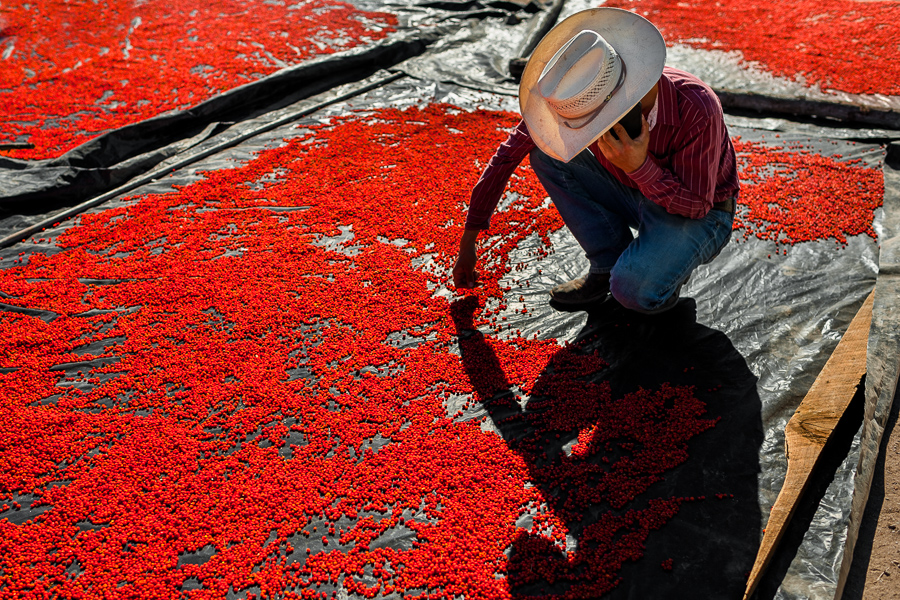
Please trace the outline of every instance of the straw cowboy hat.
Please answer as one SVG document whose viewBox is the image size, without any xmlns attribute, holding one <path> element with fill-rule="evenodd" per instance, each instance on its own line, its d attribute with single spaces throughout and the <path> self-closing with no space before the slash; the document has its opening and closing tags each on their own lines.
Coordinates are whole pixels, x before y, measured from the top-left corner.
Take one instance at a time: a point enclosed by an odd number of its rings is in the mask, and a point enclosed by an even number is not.
<svg viewBox="0 0 900 600">
<path fill-rule="evenodd" d="M 608 130 L 635 106 L 660 79 L 666 56 L 665 42 L 656 27 L 644 18 L 629 11 L 613 8 L 596 8 L 576 13 L 555 26 L 536 47 L 524 70 L 519 89 L 520 110 L 536 145 L 549 156 L 568 162 Z"/>
</svg>

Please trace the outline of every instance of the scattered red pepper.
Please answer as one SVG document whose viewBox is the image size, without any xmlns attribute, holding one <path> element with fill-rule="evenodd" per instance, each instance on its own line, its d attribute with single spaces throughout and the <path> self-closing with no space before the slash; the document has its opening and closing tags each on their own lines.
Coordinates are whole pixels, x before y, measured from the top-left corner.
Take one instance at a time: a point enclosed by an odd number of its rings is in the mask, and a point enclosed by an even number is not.
<svg viewBox="0 0 900 600">
<path fill-rule="evenodd" d="M 169 111 L 188 108 L 220 93 L 308 59 L 384 38 L 398 22 L 392 14 L 361 11 L 350 4 L 336 0 L 303 0 L 299 2 L 252 0 L 170 0 L 164 1 L 88 0 L 5 0 L 0 18 L 0 105 L 4 116 L 0 142 L 26 142 L 35 148 L 4 151 L 4 155 L 24 159 L 52 158 L 104 132 Z"/>
<path fill-rule="evenodd" d="M 826 157 L 801 148 L 790 148 L 743 141 L 734 139 L 738 157 L 740 174 L 743 181 L 733 229 L 742 232 L 744 241 L 752 235 L 760 239 L 773 241 L 785 248 L 778 248 L 786 254 L 787 246 L 817 240 L 833 240 L 845 248 L 848 236 L 865 234 L 876 240 L 873 224 L 874 211 L 883 204 L 884 180 L 881 170 L 861 165 L 858 161 L 841 161 L 839 156 Z"/>
<path fill-rule="evenodd" d="M 654 23 L 661 31 L 668 44 L 680 43 L 701 49 L 739 52 L 743 63 L 757 65 L 777 76 L 789 78 L 810 87 L 818 86 L 824 91 L 840 91 L 856 94 L 900 95 L 900 72 L 897 47 L 900 42 L 900 4 L 882 1 L 808 0 L 777 4 L 763 0 L 682 0 L 611 0 L 604 5 L 635 11 Z"/>
<path fill-rule="evenodd" d="M 83 215 L 71 228 L 40 234 L 60 247 L 57 253 L 22 252 L 15 266 L 0 271 L 4 303 L 46 312 L 0 312 L 0 502 L 0 569 L 6 594 L 35 597 L 126 596 L 174 598 L 189 579 L 203 598 L 258 586 L 262 597 L 327 598 L 326 583 L 340 580 L 348 593 L 371 597 L 425 589 L 420 598 L 510 598 L 510 587 L 559 580 L 568 591 L 557 598 L 599 597 L 618 585 L 621 565 L 640 558 L 653 532 L 675 516 L 681 504 L 721 490 L 699 490 L 696 497 L 642 499 L 640 511 L 628 506 L 687 457 L 688 441 L 715 425 L 691 387 L 666 385 L 615 398 L 601 376 L 607 364 L 600 356 L 550 340 L 524 339 L 498 319 L 505 303 L 520 296 L 510 255 L 523 239 L 537 235 L 549 253 L 549 234 L 563 226 L 530 168 L 523 164 L 510 183 L 518 200 L 495 216 L 480 268 L 483 282 L 476 294 L 451 303 L 443 289 L 455 257 L 465 202 L 483 163 L 517 120 L 514 114 L 430 104 L 424 108 L 386 109 L 334 118 L 328 124 L 305 126 L 292 138 L 236 168 L 204 173 L 204 178 L 166 193 L 137 196 L 129 204 Z M 465 419 L 465 412 L 511 388 L 532 396 L 525 418 L 531 434 L 514 446 L 482 428 L 484 418 Z M 603 504 L 611 509 L 583 530 L 577 551 L 566 551 L 567 520 Z M 25 505 L 50 507 L 31 521 L 17 526 L 6 518 L 14 496 Z M 467 301 L 480 338 L 459 336 L 453 311 Z M 578 438 L 569 455 L 548 461 L 541 439 Z M 401 526 L 416 534 L 411 549 L 390 548 L 380 537 Z M 179 563 L 179 557 L 206 547 L 215 550 L 209 561 Z M 478 344 L 463 364 L 458 348 Z M 533 518 L 529 530 L 515 526 L 526 513 Z M 82 392 L 74 383 L 94 382 Z M 840 172 L 858 178 L 859 169 Z"/>
</svg>

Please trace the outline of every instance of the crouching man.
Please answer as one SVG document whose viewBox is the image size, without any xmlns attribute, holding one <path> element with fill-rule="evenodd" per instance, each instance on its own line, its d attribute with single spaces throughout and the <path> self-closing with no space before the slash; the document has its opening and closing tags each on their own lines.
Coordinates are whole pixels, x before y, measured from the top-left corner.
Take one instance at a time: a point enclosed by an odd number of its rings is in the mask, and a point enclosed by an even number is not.
<svg viewBox="0 0 900 600">
<path fill-rule="evenodd" d="M 628 309 L 646 313 L 664 312 L 677 302 L 680 288 L 697 266 L 713 259 L 729 240 L 739 186 L 734 148 L 726 131 L 721 105 L 712 90 L 692 74 L 665 66 L 666 43 L 655 26 L 638 15 L 620 9 L 600 8 L 576 13 L 555 27 L 539 44 L 524 70 L 519 97 L 523 120 L 497 150 L 473 190 L 453 278 L 458 289 L 475 286 L 476 238 L 486 228 L 513 171 L 529 153 L 532 167 L 568 227 L 586 254 L 590 267 L 586 275 L 554 287 L 549 294 L 556 304 L 581 307 L 606 299 L 609 294 Z"/>
</svg>

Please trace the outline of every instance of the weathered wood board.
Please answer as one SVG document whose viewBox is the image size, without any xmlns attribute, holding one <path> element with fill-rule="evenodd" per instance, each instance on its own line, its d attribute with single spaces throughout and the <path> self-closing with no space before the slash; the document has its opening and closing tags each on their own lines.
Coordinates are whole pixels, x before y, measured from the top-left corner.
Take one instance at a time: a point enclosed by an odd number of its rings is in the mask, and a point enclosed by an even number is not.
<svg viewBox="0 0 900 600">
<path fill-rule="evenodd" d="M 867 342 L 871 321 L 874 294 L 870 294 L 854 318 L 838 345 L 785 428 L 785 442 L 788 464 L 785 481 L 771 512 L 756 560 L 747 583 L 744 599 L 750 598 L 770 562 L 792 516 L 796 509 L 822 453 L 834 430 L 850 403 L 866 370 Z"/>
</svg>

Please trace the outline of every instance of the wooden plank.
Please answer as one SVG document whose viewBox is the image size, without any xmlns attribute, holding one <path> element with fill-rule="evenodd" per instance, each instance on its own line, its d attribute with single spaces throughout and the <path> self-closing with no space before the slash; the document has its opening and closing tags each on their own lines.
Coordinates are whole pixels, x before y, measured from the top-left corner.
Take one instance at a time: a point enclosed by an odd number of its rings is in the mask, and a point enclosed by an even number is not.
<svg viewBox="0 0 900 600">
<path fill-rule="evenodd" d="M 866 370 L 867 341 L 872 318 L 873 292 L 866 300 L 786 427 L 785 442 L 788 465 L 784 484 L 772 509 L 755 563 L 749 577 L 744 596 L 746 600 L 752 595 L 771 560 L 788 524 L 796 509 L 825 446 L 852 399 Z"/>
</svg>

